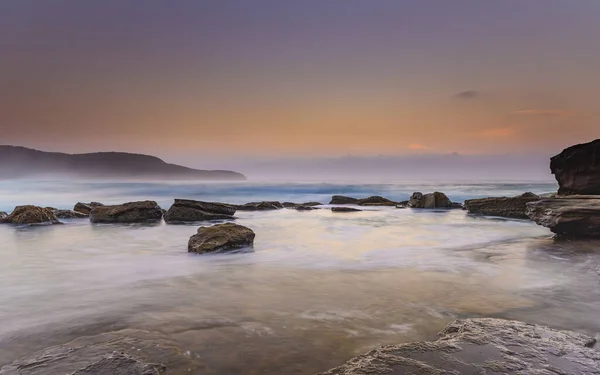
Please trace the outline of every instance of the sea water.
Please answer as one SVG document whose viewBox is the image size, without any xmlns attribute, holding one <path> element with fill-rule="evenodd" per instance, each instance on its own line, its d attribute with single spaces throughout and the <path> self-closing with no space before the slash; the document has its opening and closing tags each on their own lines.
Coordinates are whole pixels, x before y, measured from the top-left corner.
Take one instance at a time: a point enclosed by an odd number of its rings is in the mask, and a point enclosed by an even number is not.
<svg viewBox="0 0 600 375">
<path fill-rule="evenodd" d="M 511 318 L 594 334 L 600 331 L 600 254 L 596 241 L 557 241 L 548 230 L 529 221 L 469 215 L 463 210 L 417 210 L 388 207 L 364 207 L 362 212 L 334 213 L 327 208 L 303 212 L 289 209 L 236 213 L 236 222 L 256 231 L 254 249 L 231 254 L 188 255 L 187 241 L 200 225 L 91 225 L 87 219 L 64 220 L 65 225 L 29 227 L 0 224 L 0 367 L 35 351 L 74 340 L 78 345 L 144 352 L 164 348 L 156 360 L 167 364 L 174 373 L 231 374 L 311 374 L 340 364 L 352 356 L 383 344 L 435 339 L 435 333 L 454 318 L 481 316 Z M 0 211 L 9 211 L 21 203 L 70 209 L 78 201 L 99 201 L 106 204 L 151 199 L 168 209 L 174 197 L 233 203 L 267 200 L 328 203 L 333 194 L 361 197 L 378 194 L 397 201 L 407 200 L 413 191 L 443 191 L 454 201 L 487 196 L 512 196 L 528 191 L 543 193 L 557 190 L 555 184 L 492 183 L 393 183 L 379 184 L 257 183 L 14 181 L 0 183 Z"/>
</svg>

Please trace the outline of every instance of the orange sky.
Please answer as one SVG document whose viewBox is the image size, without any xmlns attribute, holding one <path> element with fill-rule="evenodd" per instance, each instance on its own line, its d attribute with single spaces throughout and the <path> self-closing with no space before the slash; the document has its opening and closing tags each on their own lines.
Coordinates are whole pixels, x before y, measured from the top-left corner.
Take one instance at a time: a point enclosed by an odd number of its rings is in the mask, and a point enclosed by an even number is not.
<svg viewBox="0 0 600 375">
<path fill-rule="evenodd" d="M 114 0 L 100 2 L 7 0 L 0 5 L 0 49 L 5 52 L 0 65 L 0 143 L 74 152 L 121 150 L 159 154 L 266 156 L 432 153 L 458 152 L 466 154 L 556 152 L 566 146 L 600 137 L 600 84 L 599 3 L 546 0 L 491 2 L 458 1 L 451 6 L 445 1 L 402 2 L 374 1 L 323 2 L 309 1 L 287 6 L 259 0 L 251 7 L 242 1 L 210 2 L 205 3 L 148 1 L 145 9 Z"/>
</svg>

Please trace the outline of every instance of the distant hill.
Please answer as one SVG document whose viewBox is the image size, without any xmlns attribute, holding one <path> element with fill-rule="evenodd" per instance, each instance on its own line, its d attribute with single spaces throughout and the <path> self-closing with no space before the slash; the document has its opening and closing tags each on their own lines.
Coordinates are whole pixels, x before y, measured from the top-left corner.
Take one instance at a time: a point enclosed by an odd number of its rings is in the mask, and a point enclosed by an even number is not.
<svg viewBox="0 0 600 375">
<path fill-rule="evenodd" d="M 40 151 L 23 147 L 11 146 L 0 146 L 0 179 L 30 177 L 48 177 L 57 175 L 84 178 L 148 179 L 175 179 L 198 180 L 245 180 L 246 178 L 243 174 L 226 170 L 198 170 L 167 163 L 156 157 L 147 155 L 116 152 L 103 152 L 83 154 L 71 154 Z"/>
</svg>

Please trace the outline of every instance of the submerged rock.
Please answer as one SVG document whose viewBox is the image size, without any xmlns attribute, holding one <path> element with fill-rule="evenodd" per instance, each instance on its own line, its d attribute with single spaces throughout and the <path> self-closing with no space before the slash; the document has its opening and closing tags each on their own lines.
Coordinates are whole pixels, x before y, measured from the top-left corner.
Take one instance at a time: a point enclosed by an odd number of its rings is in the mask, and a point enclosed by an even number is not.
<svg viewBox="0 0 600 375">
<path fill-rule="evenodd" d="M 575 145 L 565 149 L 559 154 L 551 158 L 550 167 L 552 174 L 554 174 L 559 186 L 558 195 L 600 195 L 600 138 L 588 143 Z"/>
<path fill-rule="evenodd" d="M 482 318 L 476 319 L 455 320 L 441 331 L 439 340 L 432 342 L 421 342 L 384 346 L 349 360 L 347 363 L 321 374 L 335 375 L 419 374 L 425 375 L 458 374 L 462 375 L 499 374 L 600 374 L 600 352 L 590 348 L 595 342 L 594 338 L 575 332 L 557 330 L 543 326 L 499 319 Z"/>
<path fill-rule="evenodd" d="M 530 192 L 529 192 L 513 197 L 494 197 L 466 200 L 464 206 L 469 213 L 513 218 L 527 219 L 526 204 L 540 200 L 540 197 Z"/>
<path fill-rule="evenodd" d="M 317 210 L 318 208 L 312 206 L 306 205 L 299 205 L 294 208 L 298 211 L 306 211 Z"/>
<path fill-rule="evenodd" d="M 271 210 L 275 210 L 285 208 L 280 202 L 276 201 L 263 201 L 261 202 L 252 202 L 241 205 L 234 206 L 237 210 L 246 211 L 252 211 Z"/>
<path fill-rule="evenodd" d="M 78 202 L 74 207 L 73 211 L 79 212 L 82 213 L 89 215 L 91 212 L 93 208 L 97 207 L 104 206 L 103 204 L 98 202 L 94 202 L 86 203 Z"/>
<path fill-rule="evenodd" d="M 371 197 L 360 199 L 358 200 L 357 204 L 363 206 L 395 206 L 397 203 L 390 200 L 386 198 L 379 196 L 371 196 Z"/>
<path fill-rule="evenodd" d="M 90 217 L 91 223 L 151 223 L 160 221 L 163 215 L 162 210 L 155 201 L 141 201 L 139 202 L 131 202 L 119 205 L 105 206 L 96 206 L 91 212 Z"/>
<path fill-rule="evenodd" d="M 600 237 L 600 196 L 571 196 L 545 199 L 527 204 L 527 215 L 538 224 L 547 227 L 554 233 L 560 236 L 567 237 Z"/>
<path fill-rule="evenodd" d="M 0 218 L 0 222 L 20 225 L 35 224 L 58 224 L 60 223 L 58 219 L 50 209 L 49 209 L 31 205 L 17 206 L 12 213 L 3 218 Z"/>
<path fill-rule="evenodd" d="M 358 204 L 359 199 L 350 197 L 339 195 L 334 195 L 331 200 L 329 204 Z"/>
<path fill-rule="evenodd" d="M 256 234 L 249 228 L 233 223 L 226 223 L 205 227 L 201 227 L 197 230 L 197 234 L 193 235 L 189 240 L 188 245 L 188 252 L 202 253 L 232 250 L 250 246 L 252 245 Z"/>
<path fill-rule="evenodd" d="M 215 220 L 233 219 L 236 209 L 230 205 L 220 203 L 206 202 L 182 199 L 175 199 L 174 203 L 164 215 L 164 219 L 168 223 L 189 222 Z"/>
<path fill-rule="evenodd" d="M 358 212 L 363 210 L 355 208 L 349 207 L 332 207 L 331 210 L 333 212 Z"/>
<path fill-rule="evenodd" d="M 55 209 L 51 212 L 53 212 L 55 216 L 59 219 L 69 219 L 88 218 L 89 216 L 90 215 L 83 213 L 79 212 L 70 210 L 61 210 Z"/>
<path fill-rule="evenodd" d="M 436 191 L 432 193 L 424 194 L 420 192 L 414 192 L 411 196 L 406 206 L 412 208 L 424 208 L 428 209 L 441 208 L 452 208 L 452 203 L 448 197 L 444 193 Z"/>
<path fill-rule="evenodd" d="M 299 206 L 308 206 L 312 207 L 322 205 L 320 202 L 313 202 L 299 203 L 287 202 L 283 202 L 282 205 L 285 208 L 296 208 Z"/>
</svg>

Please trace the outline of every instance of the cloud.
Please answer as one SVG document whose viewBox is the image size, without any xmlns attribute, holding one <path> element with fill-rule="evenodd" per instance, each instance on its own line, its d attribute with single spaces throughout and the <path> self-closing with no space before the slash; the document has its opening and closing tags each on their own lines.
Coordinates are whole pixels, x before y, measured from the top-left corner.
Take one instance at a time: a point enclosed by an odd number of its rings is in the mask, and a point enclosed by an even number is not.
<svg viewBox="0 0 600 375">
<path fill-rule="evenodd" d="M 498 138 L 509 137 L 515 133 L 514 129 L 506 128 L 491 128 L 489 129 L 485 129 L 477 133 L 476 135 L 480 137 L 487 138 Z"/>
<path fill-rule="evenodd" d="M 467 91 L 461 92 L 455 95 L 456 98 L 461 99 L 468 100 L 475 99 L 481 96 L 481 93 L 478 91 L 471 90 Z"/>
<path fill-rule="evenodd" d="M 413 150 L 427 150 L 431 148 L 421 144 L 410 144 L 408 147 Z"/>
<path fill-rule="evenodd" d="M 559 109 L 527 109 L 525 110 L 519 110 L 512 113 L 513 115 L 522 116 L 548 117 L 564 117 L 572 115 L 570 111 Z"/>
</svg>

